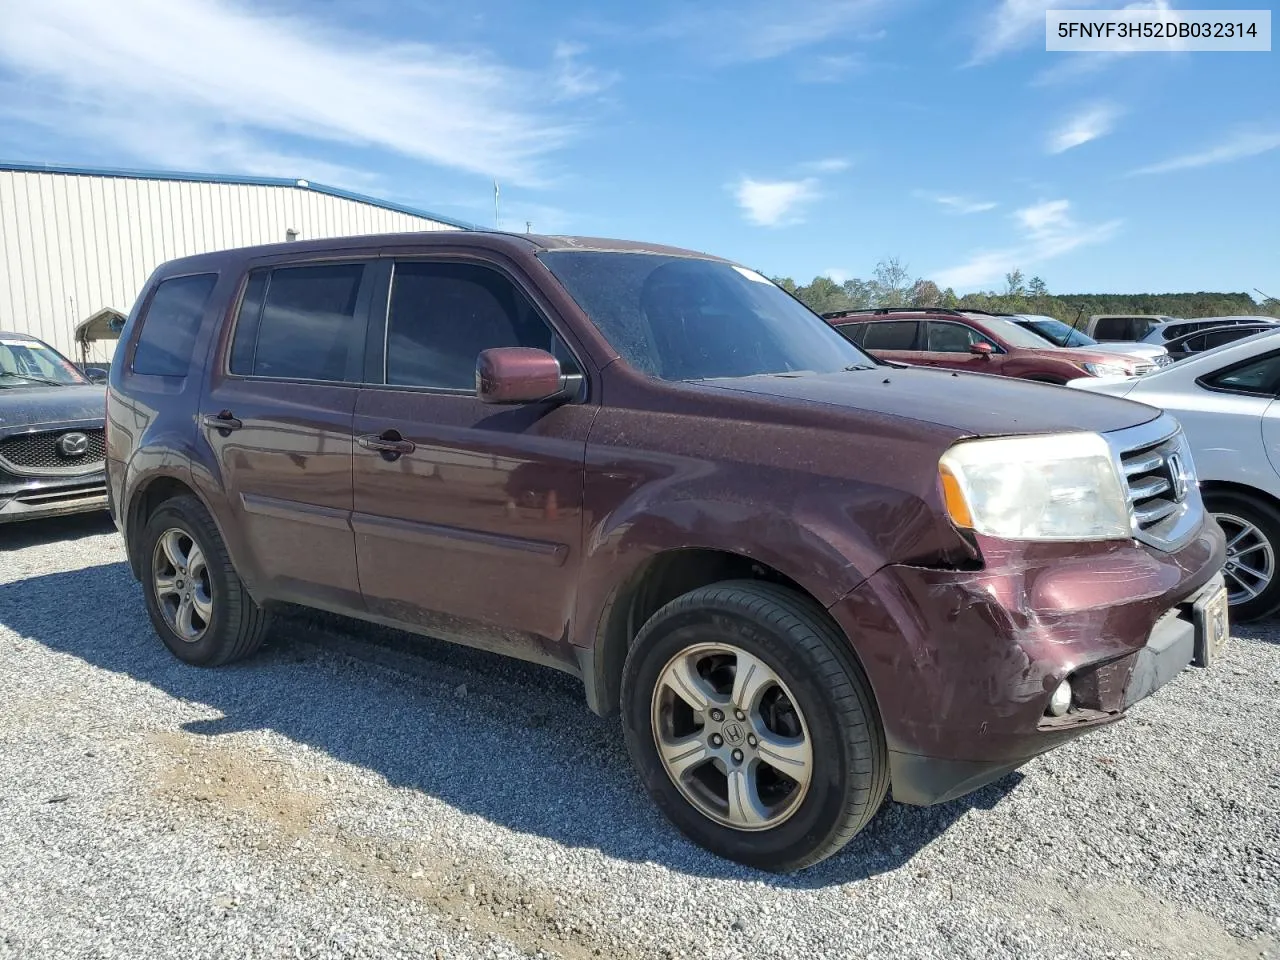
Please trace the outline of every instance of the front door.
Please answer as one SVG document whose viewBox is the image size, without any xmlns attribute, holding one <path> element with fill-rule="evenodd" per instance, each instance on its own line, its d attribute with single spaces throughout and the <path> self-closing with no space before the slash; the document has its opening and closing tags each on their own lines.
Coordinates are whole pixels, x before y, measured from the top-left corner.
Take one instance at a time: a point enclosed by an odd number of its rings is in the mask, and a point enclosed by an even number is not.
<svg viewBox="0 0 1280 960">
<path fill-rule="evenodd" d="M 474 261 L 402 260 L 393 264 L 381 385 L 361 390 L 356 409 L 354 461 L 354 527 L 360 580 L 369 613 L 422 632 L 535 660 L 564 661 L 570 656 L 567 633 L 579 565 L 586 438 L 596 409 L 584 396 L 575 402 L 500 406 L 481 403 L 474 395 L 476 357 L 484 349 L 502 346 L 536 347 L 553 351 L 568 373 L 583 373 L 578 361 L 518 284 L 497 268 Z"/>
<path fill-rule="evenodd" d="M 352 507 L 352 426 L 364 351 L 365 324 L 373 267 L 362 261 L 300 266 L 265 267 L 251 271 L 224 370 L 214 370 L 201 407 L 200 430 L 215 452 L 230 516 L 226 527 L 236 530 L 237 565 L 261 596 L 345 611 L 362 610 L 350 518 Z"/>
<path fill-rule="evenodd" d="M 914 362 L 923 365 L 942 367 L 976 373 L 997 374 L 1001 372 L 1004 355 L 1000 347 L 975 329 L 965 324 L 949 321 L 926 321 L 924 325 L 924 349 Z M 973 344 L 986 343 L 992 352 L 988 354 L 976 354 L 972 352 Z"/>
</svg>

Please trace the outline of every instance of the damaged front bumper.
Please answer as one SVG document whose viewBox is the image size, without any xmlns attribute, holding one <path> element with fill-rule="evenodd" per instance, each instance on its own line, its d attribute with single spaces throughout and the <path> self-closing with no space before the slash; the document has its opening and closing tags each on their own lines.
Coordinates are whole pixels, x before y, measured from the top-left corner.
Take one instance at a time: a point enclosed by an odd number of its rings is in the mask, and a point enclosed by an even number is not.
<svg viewBox="0 0 1280 960">
<path fill-rule="evenodd" d="M 876 694 L 889 750 L 893 799 L 920 806 L 947 801 L 977 789 L 1077 735 L 1122 718 L 1128 708 L 1174 678 L 1189 663 L 1207 661 L 1227 624 L 1216 620 L 1225 546 L 1220 529 L 1209 520 L 1198 534 L 1176 552 L 1164 553 L 1132 543 L 1081 545 L 1026 544 L 984 551 L 987 561 L 982 570 L 960 571 L 890 565 L 830 608 L 852 642 Z M 1069 677 L 1076 697 L 1071 711 L 1060 718 L 1045 712 L 1054 689 Z"/>
</svg>

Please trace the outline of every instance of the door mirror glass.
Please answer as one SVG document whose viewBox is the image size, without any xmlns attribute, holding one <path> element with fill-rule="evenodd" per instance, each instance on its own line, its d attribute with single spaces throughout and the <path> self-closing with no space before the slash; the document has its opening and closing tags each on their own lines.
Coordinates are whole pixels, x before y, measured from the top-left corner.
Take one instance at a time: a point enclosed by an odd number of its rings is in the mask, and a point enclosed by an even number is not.
<svg viewBox="0 0 1280 960">
<path fill-rule="evenodd" d="M 547 351 L 529 347 L 499 347 L 482 350 L 477 360 L 475 378 L 477 398 L 486 403 L 503 404 L 530 403 L 565 398 L 565 378 L 562 374 L 559 361 Z"/>
</svg>

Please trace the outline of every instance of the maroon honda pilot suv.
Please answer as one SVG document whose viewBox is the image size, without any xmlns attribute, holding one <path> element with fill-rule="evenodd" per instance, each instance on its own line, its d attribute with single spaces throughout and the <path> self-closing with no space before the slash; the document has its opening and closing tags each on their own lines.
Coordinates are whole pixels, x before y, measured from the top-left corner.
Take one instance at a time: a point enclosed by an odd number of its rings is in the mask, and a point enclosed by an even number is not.
<svg viewBox="0 0 1280 960">
<path fill-rule="evenodd" d="M 1227 635 L 1223 535 L 1203 509 L 1187 444 L 1176 421 L 1144 405 L 1005 379 L 879 363 L 755 271 L 701 253 L 609 240 L 450 232 L 303 242 L 206 254 L 164 264 L 152 275 L 129 318 L 110 375 L 107 466 L 111 506 L 156 631 L 173 654 L 192 665 L 221 665 L 255 652 L 280 604 L 301 604 L 545 663 L 581 678 L 592 710 L 620 714 L 625 743 L 652 798 L 680 829 L 715 853 L 769 870 L 795 870 L 834 853 L 866 824 L 886 797 L 922 806 L 961 796 L 1076 736 L 1111 723 L 1190 663 L 1207 664 Z"/>
</svg>

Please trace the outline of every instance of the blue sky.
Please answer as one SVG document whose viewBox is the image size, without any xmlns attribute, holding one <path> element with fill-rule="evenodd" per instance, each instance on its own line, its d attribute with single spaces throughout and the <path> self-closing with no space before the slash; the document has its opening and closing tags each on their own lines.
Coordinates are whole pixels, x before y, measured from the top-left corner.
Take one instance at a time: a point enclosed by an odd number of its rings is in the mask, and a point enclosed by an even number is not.
<svg viewBox="0 0 1280 960">
<path fill-rule="evenodd" d="M 756 0 L 681 2 L 323 0 L 244 3 L 231 0 L 7 0 L 0 7 L 0 159 L 303 177 L 370 193 L 486 225 L 493 222 L 493 179 L 500 181 L 504 228 L 657 240 L 727 255 L 773 275 L 867 277 L 879 258 L 898 255 L 919 275 L 965 290 L 999 287 L 1007 269 L 1041 275 L 1054 293 L 1263 289 L 1280 297 L 1280 69 L 1276 53 L 1078 54 L 1044 52 L 1044 9 L 1101 4 L 1008 0 Z M 1195 9 L 1243 6 L 1195 0 Z"/>
</svg>

